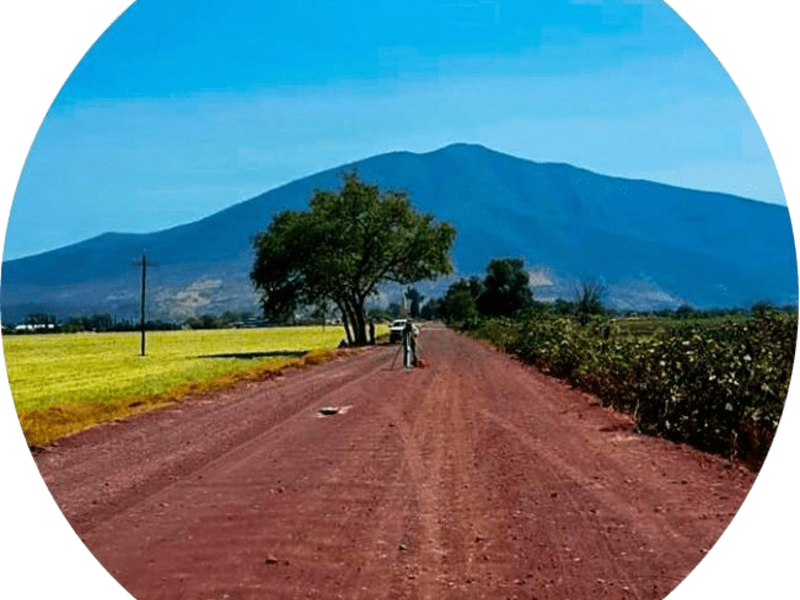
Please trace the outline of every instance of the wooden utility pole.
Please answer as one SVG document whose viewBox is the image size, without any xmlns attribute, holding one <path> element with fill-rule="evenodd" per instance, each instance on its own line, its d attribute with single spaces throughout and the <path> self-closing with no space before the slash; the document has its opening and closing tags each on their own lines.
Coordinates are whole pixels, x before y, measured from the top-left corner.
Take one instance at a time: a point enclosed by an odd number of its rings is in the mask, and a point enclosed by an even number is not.
<svg viewBox="0 0 800 600">
<path fill-rule="evenodd" d="M 142 271 L 141 294 L 141 356 L 145 356 L 145 332 L 146 328 L 145 311 L 146 283 L 146 272 L 147 266 L 157 266 L 157 263 L 151 262 L 147 262 L 144 250 L 140 261 L 133 261 L 133 266 L 141 267 Z"/>
</svg>

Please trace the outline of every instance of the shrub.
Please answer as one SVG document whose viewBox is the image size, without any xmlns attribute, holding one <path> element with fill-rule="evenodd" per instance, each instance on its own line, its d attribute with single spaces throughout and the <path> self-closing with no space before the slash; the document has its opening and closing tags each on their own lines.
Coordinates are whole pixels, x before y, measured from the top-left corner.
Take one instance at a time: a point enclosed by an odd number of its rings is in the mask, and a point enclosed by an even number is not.
<svg viewBox="0 0 800 600">
<path fill-rule="evenodd" d="M 763 311 L 748 319 L 722 322 L 697 319 L 657 326 L 644 335 L 633 334 L 621 326 L 625 321 L 597 320 L 583 327 L 570 317 L 539 316 L 525 320 L 495 319 L 482 321 L 474 333 L 522 360 L 597 396 L 604 404 L 632 415 L 639 431 L 690 444 L 702 450 L 742 459 L 757 468 L 763 461 L 778 424 L 789 386 L 797 336 L 797 315 Z"/>
</svg>

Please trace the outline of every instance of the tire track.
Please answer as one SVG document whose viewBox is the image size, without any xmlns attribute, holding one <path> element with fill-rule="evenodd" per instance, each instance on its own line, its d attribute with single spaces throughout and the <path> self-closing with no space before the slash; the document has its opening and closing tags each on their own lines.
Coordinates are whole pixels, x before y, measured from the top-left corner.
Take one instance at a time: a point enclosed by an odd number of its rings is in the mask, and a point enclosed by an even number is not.
<svg viewBox="0 0 800 600">
<path fill-rule="evenodd" d="M 534 598 L 658 599 L 686 575 L 724 528 L 751 485 L 753 476 L 702 453 L 613 430 L 620 419 L 582 396 L 481 345 L 444 329 L 425 329 L 422 336 L 429 369 L 390 369 L 396 349 L 385 347 L 305 371 L 76 436 L 36 459 L 55 497 L 74 523 L 91 551 L 140 600 L 250 600 L 302 598 L 376 600 Z M 333 417 L 320 417 L 315 409 L 324 404 L 349 407 Z"/>
<path fill-rule="evenodd" d="M 211 400 L 192 401 L 135 417 L 122 424 L 111 424 L 91 429 L 67 439 L 36 457 L 37 466 L 72 527 L 80 534 L 90 531 L 95 525 L 132 507 L 143 499 L 198 471 L 236 448 L 282 425 L 294 416 L 310 409 L 322 394 L 334 394 L 341 388 L 370 378 L 384 366 L 386 349 L 380 347 L 377 352 L 370 352 L 344 361 L 327 363 L 309 371 L 295 372 L 282 378 L 245 386 L 213 396 Z M 123 453 L 117 450 L 122 446 L 129 450 Z M 132 463 L 130 455 L 137 457 Z"/>
<path fill-rule="evenodd" d="M 664 473 L 655 474 L 642 462 L 636 462 L 636 452 L 628 445 L 624 452 L 610 452 L 609 436 L 566 413 L 563 394 L 556 396 L 554 386 L 533 380 L 522 388 L 518 377 L 499 378 L 489 376 L 494 361 L 490 353 L 481 364 L 472 384 L 485 388 L 479 395 L 494 399 L 492 407 L 484 411 L 485 417 L 502 431 L 500 445 L 516 444 L 520 449 L 510 451 L 512 460 L 526 461 L 535 469 L 516 483 L 525 487 L 539 483 L 549 488 L 550 500 L 545 493 L 538 507 L 547 506 L 552 514 L 567 512 L 571 517 L 560 524 L 562 540 L 552 539 L 544 548 L 565 550 L 560 562 L 572 559 L 577 564 L 551 564 L 553 571 L 564 577 L 570 573 L 583 598 L 611 592 L 611 584 L 625 592 L 627 597 L 644 598 L 658 597 L 670 590 L 688 574 L 721 532 L 721 526 L 712 534 L 698 535 L 697 520 L 692 518 L 691 508 L 698 501 L 708 506 L 709 500 L 681 485 L 666 490 Z M 523 501 L 515 512 L 530 514 L 531 508 Z M 616 561 L 597 561 L 595 557 L 618 556 Z M 514 422 L 500 414 L 514 413 Z M 729 509 L 722 517 L 728 519 L 735 513 Z M 629 436 L 631 443 L 645 440 Z M 522 373 L 528 369 L 514 365 Z M 643 456 L 652 459 L 651 453 Z"/>
<path fill-rule="evenodd" d="M 159 589 L 178 597 L 195 562 L 210 563 L 219 549 L 193 550 L 194 539 L 209 538 L 246 541 L 245 549 L 229 548 L 223 571 L 240 572 L 239 581 L 227 581 L 223 573 L 212 590 L 195 581 L 192 586 L 210 594 L 242 594 L 246 597 L 294 598 L 299 597 L 335 597 L 309 587 L 304 573 L 310 568 L 340 589 L 359 589 L 359 570 L 367 570 L 373 578 L 379 562 L 374 551 L 383 540 L 382 527 L 392 534 L 397 485 L 401 474 L 394 457 L 393 434 L 386 436 L 374 427 L 374 420 L 353 419 L 350 412 L 338 420 L 316 418 L 314 409 L 300 413 L 210 462 L 196 473 L 198 479 L 178 482 L 126 512 L 126 519 L 110 519 L 85 537 L 90 546 L 111 546 L 119 528 L 136 521 L 162 533 L 155 549 L 176 573 L 163 574 Z M 137 582 L 152 575 L 153 566 L 143 560 L 152 547 L 152 541 L 144 538 L 134 553 L 129 546 L 117 556 L 106 555 L 107 563 L 122 580 Z M 360 391 L 369 373 L 314 400 L 339 405 Z M 187 519 L 175 513 L 171 519 L 159 520 L 154 508 L 161 505 L 170 506 L 185 497 L 192 497 L 194 515 Z M 360 522 L 374 522 L 374 513 L 382 514 L 377 529 L 359 527 Z M 358 405 L 361 414 L 377 414 L 366 400 Z M 241 497 L 270 498 L 252 505 L 242 504 Z M 275 569 L 264 570 L 264 561 L 275 556 Z M 292 567 L 294 575 L 282 579 L 284 567 Z M 371 472 L 361 473 L 361 465 L 368 465 Z M 243 575 L 241 565 L 249 565 Z M 353 562 L 363 566 L 352 568 Z"/>
</svg>

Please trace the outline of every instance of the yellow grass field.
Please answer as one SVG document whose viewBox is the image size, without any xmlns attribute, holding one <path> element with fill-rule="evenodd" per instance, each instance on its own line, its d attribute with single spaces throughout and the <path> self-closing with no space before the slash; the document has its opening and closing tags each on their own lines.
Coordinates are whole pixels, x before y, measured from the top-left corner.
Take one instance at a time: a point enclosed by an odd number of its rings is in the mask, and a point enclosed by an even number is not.
<svg viewBox="0 0 800 600">
<path fill-rule="evenodd" d="M 3 345 L 10 386 L 25 437 L 32 447 L 46 445 L 60 438 L 103 422 L 123 420 L 134 414 L 165 406 L 191 396 L 231 387 L 241 382 L 268 379 L 287 367 L 308 367 L 338 356 L 336 348 L 345 335 L 341 326 L 235 329 L 152 332 L 146 334 L 146 357 L 140 356 L 140 333 L 99 333 L 3 336 Z M 388 333 L 387 325 L 378 325 L 376 335 Z"/>
</svg>

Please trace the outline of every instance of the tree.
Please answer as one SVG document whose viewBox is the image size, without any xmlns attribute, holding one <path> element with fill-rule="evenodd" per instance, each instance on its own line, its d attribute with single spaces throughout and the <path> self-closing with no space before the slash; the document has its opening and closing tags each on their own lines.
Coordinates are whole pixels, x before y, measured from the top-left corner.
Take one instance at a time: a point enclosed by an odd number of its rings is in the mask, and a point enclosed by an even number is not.
<svg viewBox="0 0 800 600">
<path fill-rule="evenodd" d="M 772 302 L 768 300 L 757 300 L 751 305 L 750 309 L 750 313 L 754 315 L 762 316 L 768 313 L 776 310 Z"/>
<path fill-rule="evenodd" d="M 600 281 L 592 279 L 587 279 L 582 281 L 576 290 L 575 295 L 575 313 L 580 323 L 584 325 L 588 322 L 590 315 L 601 314 L 604 312 L 602 300 L 606 290 L 604 285 Z"/>
<path fill-rule="evenodd" d="M 247 310 L 225 310 L 219 318 L 219 326 L 224 327 L 239 326 L 254 316 L 252 312 Z"/>
<path fill-rule="evenodd" d="M 415 287 L 411 286 L 404 293 L 405 298 L 410 301 L 409 309 L 409 313 L 412 318 L 418 318 L 420 315 L 421 302 L 426 298 Z"/>
<path fill-rule="evenodd" d="M 57 323 L 57 319 L 55 316 L 41 312 L 37 312 L 28 314 L 24 319 L 24 324 L 34 326 L 39 325 L 41 326 L 54 325 Z"/>
<path fill-rule="evenodd" d="M 321 323 L 324 330 L 326 323 L 336 318 L 336 311 L 332 304 L 327 299 L 317 302 L 309 317 L 315 322 Z"/>
<path fill-rule="evenodd" d="M 556 298 L 552 305 L 552 310 L 555 314 L 562 315 L 569 315 L 575 313 L 575 307 L 573 303 L 564 299 L 559 297 L 560 298 Z"/>
<path fill-rule="evenodd" d="M 405 313 L 404 308 L 402 304 L 398 302 L 390 302 L 387 308 L 387 315 L 389 319 L 394 319 L 408 316 Z"/>
<path fill-rule="evenodd" d="M 421 307 L 420 312 L 420 316 L 422 319 L 429 320 L 439 319 L 441 315 L 440 310 L 440 301 L 435 299 L 431 299 Z"/>
<path fill-rule="evenodd" d="M 348 343 L 362 345 L 367 343 L 365 301 L 376 293 L 381 282 L 394 282 L 404 285 L 450 273 L 453 267 L 449 256 L 456 232 L 449 223 L 435 223 L 433 215 L 416 213 L 404 192 L 391 190 L 383 193 L 376 185 L 362 183 L 355 172 L 344 174 L 342 188 L 337 191 L 317 190 L 312 197 L 307 211 L 284 211 L 274 216 L 268 227 L 254 238 L 255 260 L 250 276 L 261 297 L 265 317 L 280 320 L 292 315 L 299 305 L 315 305 L 327 301 L 336 305 L 343 317 Z"/>
<path fill-rule="evenodd" d="M 478 317 L 477 300 L 484 291 L 483 282 L 476 277 L 472 277 L 468 280 L 461 279 L 451 284 L 438 306 L 439 313 L 450 323 L 468 324 L 476 321 Z"/>
<path fill-rule="evenodd" d="M 487 274 L 483 284 L 485 289 L 478 299 L 478 309 L 484 316 L 511 316 L 522 311 L 530 309 L 533 304 L 533 296 L 529 283 L 529 274 L 524 268 L 522 259 L 493 259 L 487 267 Z"/>
<path fill-rule="evenodd" d="M 460 323 L 464 325 L 471 324 L 477 320 L 478 312 L 474 298 L 469 293 L 467 289 L 455 289 L 448 299 L 448 321 L 453 322 Z"/>
</svg>

